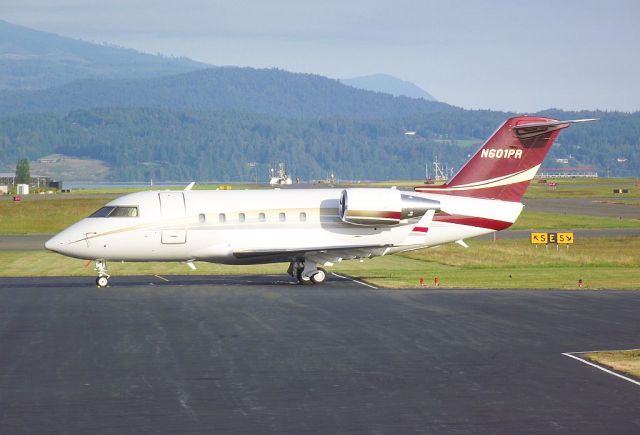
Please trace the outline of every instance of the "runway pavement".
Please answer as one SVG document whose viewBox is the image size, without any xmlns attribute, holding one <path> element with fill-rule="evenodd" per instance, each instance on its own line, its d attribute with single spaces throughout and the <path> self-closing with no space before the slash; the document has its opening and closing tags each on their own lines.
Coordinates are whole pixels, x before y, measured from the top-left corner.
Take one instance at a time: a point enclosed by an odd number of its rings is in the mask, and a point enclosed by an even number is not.
<svg viewBox="0 0 640 435">
<path fill-rule="evenodd" d="M 581 291 L 378 290 L 332 276 L 325 286 L 297 286 L 284 276 L 194 277 L 113 277 L 111 289 L 96 289 L 91 278 L 0 278 L 0 432 L 7 433 L 465 433 L 640 433 L 640 387 L 562 355 L 570 351 L 640 347 L 640 292 Z"/>
<path fill-rule="evenodd" d="M 4 251 L 45 250 L 44 245 L 46 241 L 50 239 L 53 235 L 2 235 L 0 238 L 0 251 Z"/>
<path fill-rule="evenodd" d="M 524 197 L 522 201 L 529 210 L 543 212 L 569 214 L 602 217 L 610 217 L 626 219 L 640 219 L 640 205 L 620 203 L 618 198 L 605 197 L 597 198 L 528 198 Z"/>
</svg>

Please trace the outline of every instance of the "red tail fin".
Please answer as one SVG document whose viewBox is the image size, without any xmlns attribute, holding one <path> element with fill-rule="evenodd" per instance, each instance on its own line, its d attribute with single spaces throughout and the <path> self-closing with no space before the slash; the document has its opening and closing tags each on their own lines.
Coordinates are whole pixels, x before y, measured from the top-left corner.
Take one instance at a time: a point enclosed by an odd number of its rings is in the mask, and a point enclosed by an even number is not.
<svg viewBox="0 0 640 435">
<path fill-rule="evenodd" d="M 521 116 L 508 119 L 485 143 L 451 180 L 442 186 L 419 186 L 414 189 L 418 191 L 484 198 L 499 199 L 509 201 L 519 201 L 538 170 L 543 160 L 560 131 L 573 123 L 591 120 L 558 121 L 550 118 Z"/>
</svg>

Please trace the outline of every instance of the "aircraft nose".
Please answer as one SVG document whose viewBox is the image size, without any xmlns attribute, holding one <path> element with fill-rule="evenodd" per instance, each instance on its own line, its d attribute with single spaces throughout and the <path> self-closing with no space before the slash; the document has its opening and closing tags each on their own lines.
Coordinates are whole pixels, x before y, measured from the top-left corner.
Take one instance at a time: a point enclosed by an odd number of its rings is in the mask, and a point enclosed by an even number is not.
<svg viewBox="0 0 640 435">
<path fill-rule="evenodd" d="M 61 237 L 58 235 L 56 235 L 45 242 L 45 249 L 50 250 L 55 252 L 59 252 L 60 248 L 61 247 L 63 243 Z"/>
<path fill-rule="evenodd" d="M 73 234 L 70 234 L 67 230 L 57 234 L 48 240 L 45 244 L 46 249 L 60 254 L 67 255 L 74 255 L 78 249 L 78 244 L 73 242 Z"/>
</svg>

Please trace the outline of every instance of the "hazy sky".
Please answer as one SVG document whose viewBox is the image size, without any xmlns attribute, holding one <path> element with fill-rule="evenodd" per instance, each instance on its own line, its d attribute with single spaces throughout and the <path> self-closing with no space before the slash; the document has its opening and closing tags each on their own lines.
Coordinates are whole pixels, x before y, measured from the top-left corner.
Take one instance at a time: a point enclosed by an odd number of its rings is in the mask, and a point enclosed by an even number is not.
<svg viewBox="0 0 640 435">
<path fill-rule="evenodd" d="M 108 42 L 148 52 L 188 57 L 211 64 L 282 68 L 290 71 L 315 73 L 335 78 L 344 78 L 375 73 L 387 73 L 415 83 L 442 101 L 467 108 L 483 108 L 529 112 L 552 107 L 573 110 L 577 109 L 640 110 L 640 0 L 477 1 L 425 0 L 406 1 L 324 0 L 181 0 L 177 1 L 155 0 L 0 0 L 0 18 L 21 25 L 94 42 Z"/>
</svg>

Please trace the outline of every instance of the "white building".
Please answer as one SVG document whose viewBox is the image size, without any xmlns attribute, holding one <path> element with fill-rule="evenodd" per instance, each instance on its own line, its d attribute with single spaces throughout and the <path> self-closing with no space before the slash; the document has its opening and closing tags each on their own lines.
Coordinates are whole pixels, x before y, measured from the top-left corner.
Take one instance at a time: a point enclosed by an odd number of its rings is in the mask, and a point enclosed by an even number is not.
<svg viewBox="0 0 640 435">
<path fill-rule="evenodd" d="M 29 193 L 29 185 L 27 184 L 17 184 L 17 194 L 20 195 L 28 195 Z"/>
</svg>

